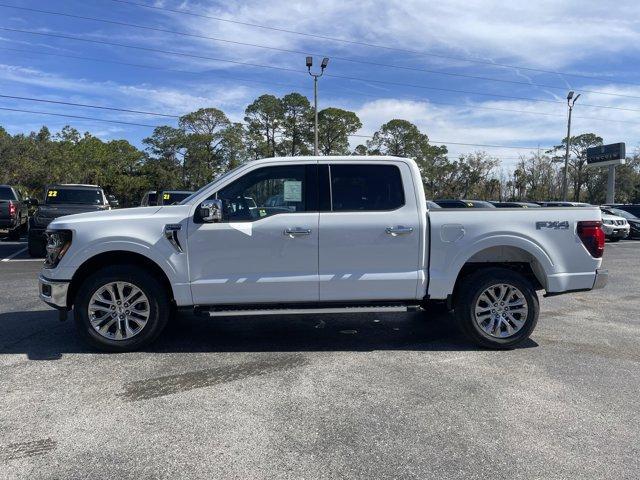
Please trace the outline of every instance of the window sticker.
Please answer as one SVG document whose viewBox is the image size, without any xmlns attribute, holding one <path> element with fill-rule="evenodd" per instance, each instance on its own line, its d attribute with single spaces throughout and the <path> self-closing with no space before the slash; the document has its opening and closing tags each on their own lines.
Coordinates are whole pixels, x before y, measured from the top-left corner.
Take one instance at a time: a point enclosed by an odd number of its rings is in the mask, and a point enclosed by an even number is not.
<svg viewBox="0 0 640 480">
<path fill-rule="evenodd" d="M 50 197 L 57 197 L 58 192 L 56 191 L 58 190 L 49 190 L 47 196 Z"/>
<path fill-rule="evenodd" d="M 283 200 L 286 202 L 302 202 L 302 181 L 284 181 L 284 196 Z"/>
<path fill-rule="evenodd" d="M 170 198 L 170 194 L 166 193 L 164 194 L 163 195 L 163 200 L 169 200 Z"/>
<path fill-rule="evenodd" d="M 260 217 L 264 217 L 268 214 L 267 213 L 265 209 L 260 209 L 259 211 L 259 215 Z"/>
</svg>

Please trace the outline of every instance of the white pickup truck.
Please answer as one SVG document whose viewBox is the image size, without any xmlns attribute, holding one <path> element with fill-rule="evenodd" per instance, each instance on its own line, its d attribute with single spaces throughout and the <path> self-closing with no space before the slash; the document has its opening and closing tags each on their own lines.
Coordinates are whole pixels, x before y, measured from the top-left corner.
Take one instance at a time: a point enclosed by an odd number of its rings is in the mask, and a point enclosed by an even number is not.
<svg viewBox="0 0 640 480">
<path fill-rule="evenodd" d="M 536 291 L 545 290 L 547 295 L 602 288 L 609 274 L 600 268 L 605 244 L 599 208 L 479 209 L 427 209 L 420 173 L 414 161 L 400 157 L 347 157 L 295 157 L 266 159 L 249 162 L 216 179 L 177 205 L 114 210 L 65 216 L 52 222 L 47 233 L 47 257 L 39 280 L 40 298 L 60 310 L 62 319 L 72 307 L 80 333 L 96 348 L 112 351 L 136 350 L 157 338 L 175 309 L 190 308 L 209 316 L 335 312 L 403 311 L 428 307 L 434 301 L 447 302 L 463 332 L 473 341 L 488 348 L 509 348 L 528 338 L 537 323 L 539 305 Z"/>
</svg>

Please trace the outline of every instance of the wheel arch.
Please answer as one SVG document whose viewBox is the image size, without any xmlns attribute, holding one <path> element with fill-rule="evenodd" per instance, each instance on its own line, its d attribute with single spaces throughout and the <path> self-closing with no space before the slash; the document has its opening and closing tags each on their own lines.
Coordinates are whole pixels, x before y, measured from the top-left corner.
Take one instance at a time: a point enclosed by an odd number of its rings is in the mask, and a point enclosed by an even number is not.
<svg viewBox="0 0 640 480">
<path fill-rule="evenodd" d="M 172 303 L 176 302 L 171 282 L 163 269 L 153 260 L 139 253 L 122 250 L 115 250 L 100 253 L 84 261 L 76 270 L 71 280 L 67 296 L 67 306 L 70 308 L 73 304 L 77 291 L 84 280 L 90 275 L 103 267 L 121 264 L 126 265 L 135 265 L 151 272 L 155 278 L 159 280 L 166 290 Z"/>
<path fill-rule="evenodd" d="M 480 270 L 491 268 L 504 268 L 520 274 L 530 282 L 534 290 L 540 290 L 546 288 L 547 270 L 549 265 L 546 261 L 548 257 L 541 258 L 530 251 L 520 246 L 507 245 L 488 247 L 477 251 L 467 258 L 459 270 L 452 291 L 447 300 L 448 305 L 453 305 L 460 285 L 464 278 Z"/>
</svg>

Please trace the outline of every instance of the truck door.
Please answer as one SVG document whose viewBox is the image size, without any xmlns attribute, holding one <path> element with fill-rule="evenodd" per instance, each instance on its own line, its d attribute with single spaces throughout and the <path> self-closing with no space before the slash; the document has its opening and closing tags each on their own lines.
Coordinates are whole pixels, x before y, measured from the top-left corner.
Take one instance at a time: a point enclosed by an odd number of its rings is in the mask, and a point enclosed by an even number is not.
<svg viewBox="0 0 640 480">
<path fill-rule="evenodd" d="M 194 218 L 189 228 L 188 249 L 191 286 L 194 303 L 198 305 L 318 301 L 318 250 L 317 165 L 316 161 L 307 164 L 264 166 L 251 170 L 210 197 L 223 200 L 223 221 L 219 223 L 200 223 Z"/>
<path fill-rule="evenodd" d="M 418 282 L 424 283 L 424 269 L 420 268 L 423 262 L 421 253 L 424 246 L 421 237 L 421 221 L 427 222 L 418 215 L 425 209 L 418 209 L 411 168 L 404 162 L 386 162 L 382 160 L 374 164 L 366 163 L 330 163 L 320 166 L 320 179 L 328 176 L 330 203 L 320 214 L 319 259 L 320 301 L 373 300 L 407 300 L 417 298 Z"/>
</svg>

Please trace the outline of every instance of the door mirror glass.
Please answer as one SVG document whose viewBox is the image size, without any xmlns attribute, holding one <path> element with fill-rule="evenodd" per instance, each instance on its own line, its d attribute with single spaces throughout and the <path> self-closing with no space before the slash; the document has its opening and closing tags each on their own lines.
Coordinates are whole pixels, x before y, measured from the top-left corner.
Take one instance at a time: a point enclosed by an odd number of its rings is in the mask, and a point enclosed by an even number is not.
<svg viewBox="0 0 640 480">
<path fill-rule="evenodd" d="M 37 198 L 29 198 L 27 201 L 28 205 L 33 206 L 38 206 L 39 202 L 38 202 Z"/>
<path fill-rule="evenodd" d="M 223 204 L 222 200 L 218 199 L 210 199 L 203 201 L 200 205 L 199 210 L 201 219 L 205 223 L 213 223 L 222 222 L 223 218 Z"/>
</svg>

